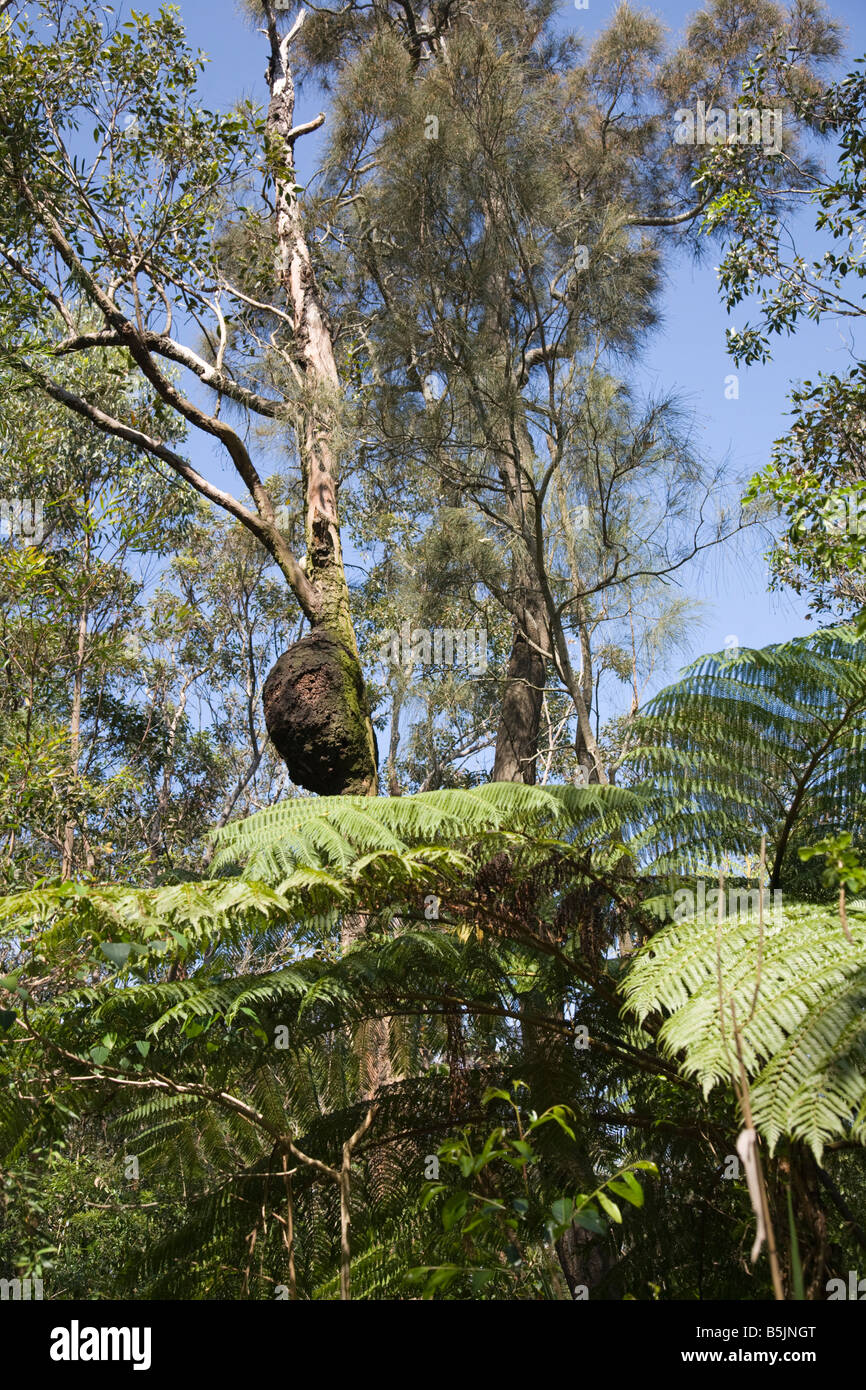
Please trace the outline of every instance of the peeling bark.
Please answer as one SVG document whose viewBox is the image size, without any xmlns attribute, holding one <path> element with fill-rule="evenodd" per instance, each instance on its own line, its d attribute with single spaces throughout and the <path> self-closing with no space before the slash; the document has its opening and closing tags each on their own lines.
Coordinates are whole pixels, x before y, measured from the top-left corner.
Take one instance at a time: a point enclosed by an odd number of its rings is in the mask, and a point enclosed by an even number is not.
<svg viewBox="0 0 866 1390">
<path fill-rule="evenodd" d="M 341 388 L 330 331 L 303 226 L 295 176 L 294 141 L 322 123 L 324 115 L 302 126 L 294 127 L 295 90 L 289 60 L 289 50 L 304 20 L 304 10 L 284 37 L 280 38 L 275 4 L 264 3 L 270 49 L 268 76 L 270 95 L 265 137 L 268 162 L 275 181 L 276 229 L 280 279 L 293 320 L 295 359 L 304 384 L 297 428 L 304 496 L 304 519 L 307 550 L 305 572 L 315 594 L 310 615 L 313 632 L 283 655 L 271 672 L 265 686 L 265 709 L 269 735 L 298 783 L 310 791 L 377 793 L 377 750 L 351 617 L 348 585 L 342 556 L 338 507 L 339 477 L 334 441 Z M 319 719 L 311 701 L 322 691 L 328 707 Z"/>
</svg>

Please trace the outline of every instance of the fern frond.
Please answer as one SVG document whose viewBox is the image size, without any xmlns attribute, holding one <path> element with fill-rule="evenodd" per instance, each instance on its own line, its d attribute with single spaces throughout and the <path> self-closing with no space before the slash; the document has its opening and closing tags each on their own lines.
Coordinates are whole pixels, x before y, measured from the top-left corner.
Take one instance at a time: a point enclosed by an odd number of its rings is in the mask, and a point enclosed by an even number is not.
<svg viewBox="0 0 866 1390">
<path fill-rule="evenodd" d="M 721 921 L 694 918 L 661 928 L 637 955 L 622 986 L 629 1012 L 643 1022 L 650 1014 L 665 1014 L 658 1039 L 670 1056 L 679 1058 L 686 1074 L 698 1078 L 706 1095 L 719 1083 L 739 1080 L 733 1025 L 737 1022 L 755 1122 L 773 1150 L 783 1135 L 808 1143 L 820 1161 L 825 1143 L 841 1138 L 866 1143 L 866 912 L 850 911 L 849 924 L 855 944 L 847 939 L 837 915 L 810 905 L 785 905 L 764 928 L 763 945 L 759 948 L 758 918 L 753 914 Z"/>
<path fill-rule="evenodd" d="M 633 823 L 631 845 L 640 862 L 656 871 L 688 869 L 707 859 L 719 865 L 726 855 L 756 855 L 762 834 L 767 834 L 772 866 L 772 886 L 778 886 L 784 860 L 801 826 L 847 828 L 860 840 L 866 825 L 866 644 L 853 628 L 842 626 L 761 650 L 742 650 L 735 658 L 716 653 L 693 664 L 680 681 L 656 695 L 634 724 L 635 743 L 625 758 L 642 779 L 641 824 Z"/>
</svg>

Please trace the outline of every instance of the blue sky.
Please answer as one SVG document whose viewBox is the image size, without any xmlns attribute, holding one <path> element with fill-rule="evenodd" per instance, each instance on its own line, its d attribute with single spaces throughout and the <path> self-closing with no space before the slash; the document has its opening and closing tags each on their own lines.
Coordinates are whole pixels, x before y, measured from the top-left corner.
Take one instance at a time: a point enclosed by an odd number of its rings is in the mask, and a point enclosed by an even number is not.
<svg viewBox="0 0 866 1390">
<path fill-rule="evenodd" d="M 647 393 L 676 392 L 693 413 L 702 449 L 710 461 L 725 459 L 733 475 L 755 472 L 767 460 L 773 439 L 783 432 L 790 384 L 821 370 L 845 369 L 849 349 L 838 324 L 802 325 L 793 338 L 776 340 L 773 363 L 735 369 L 725 350 L 725 326 L 741 326 L 749 315 L 741 309 L 730 320 L 719 299 L 715 268 L 720 254 L 712 245 L 702 264 L 683 254 L 670 260 L 667 286 L 662 302 L 663 324 L 633 367 L 632 381 Z M 793 595 L 769 594 L 761 544 L 750 540 L 711 553 L 700 569 L 692 567 L 683 572 L 682 590 L 707 601 L 703 627 L 695 632 L 692 656 L 722 647 L 728 634 L 736 634 L 741 646 L 760 646 L 811 631 L 806 604 Z M 203 81 L 205 101 L 212 107 L 229 106 L 243 95 L 264 100 L 265 41 L 241 15 L 233 0 L 178 0 L 191 43 L 204 49 L 212 58 Z M 861 0 L 834 0 L 829 9 L 847 30 L 840 73 L 866 52 L 866 8 Z M 590 37 L 606 24 L 614 7 L 613 0 L 590 0 L 586 10 L 563 6 L 561 23 Z M 645 6 L 662 19 L 674 39 L 697 6 L 682 0 Z M 301 93 L 296 118 L 307 120 L 321 108 L 317 92 Z M 736 369 L 739 380 L 739 398 L 725 399 L 725 379 Z M 194 446 L 195 461 L 212 476 L 218 469 Z M 677 658 L 655 685 L 673 677 L 684 658 Z M 315 155 L 316 135 L 304 142 L 306 159 Z M 152 0 L 136 8 L 158 9 Z M 800 223 L 804 234 L 810 223 L 808 218 Z"/>
</svg>

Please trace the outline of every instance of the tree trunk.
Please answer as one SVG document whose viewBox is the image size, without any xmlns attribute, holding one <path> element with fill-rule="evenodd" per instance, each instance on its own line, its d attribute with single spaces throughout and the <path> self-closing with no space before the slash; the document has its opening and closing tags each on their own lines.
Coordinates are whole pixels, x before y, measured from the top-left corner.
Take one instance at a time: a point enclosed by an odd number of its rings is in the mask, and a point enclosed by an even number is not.
<svg viewBox="0 0 866 1390">
<path fill-rule="evenodd" d="M 73 696 L 70 723 L 70 759 L 73 792 L 77 781 L 80 766 L 81 716 L 83 696 L 83 682 L 86 656 L 89 613 L 89 604 L 85 596 L 80 612 L 78 625 L 76 661 L 73 686 Z M 63 881 L 72 877 L 74 866 L 75 819 L 71 816 L 67 819 L 64 830 L 61 873 Z M 91 549 L 91 534 L 89 524 L 89 499 L 85 493 L 85 510 L 84 549 L 82 573 L 85 579 L 85 595 L 89 586 Z"/>
<path fill-rule="evenodd" d="M 342 555 L 338 506 L 339 477 L 334 442 L 341 389 L 330 332 L 304 231 L 295 177 L 294 142 L 300 135 L 322 123 L 323 117 L 297 129 L 293 124 L 295 96 L 288 49 L 303 23 L 304 11 L 284 38 L 279 37 L 276 4 L 264 3 L 270 46 L 269 82 L 270 96 L 265 137 L 268 162 L 275 181 L 276 227 L 280 278 L 294 322 L 294 353 L 303 391 L 296 428 L 304 494 L 304 522 L 307 551 L 305 570 L 315 594 L 311 633 L 283 654 L 267 678 L 263 694 L 267 730 L 296 783 L 319 794 L 376 794 L 378 753 L 351 616 L 349 592 Z"/>
<path fill-rule="evenodd" d="M 514 637 L 508 665 L 497 734 L 492 780 L 535 784 L 541 714 L 546 677 L 546 663 L 541 651 L 547 648 L 547 630 L 543 604 L 538 593 L 528 593 L 514 620 Z"/>
<path fill-rule="evenodd" d="M 327 316 L 319 293 L 296 190 L 294 143 L 299 136 L 323 123 L 322 116 L 302 127 L 294 127 L 295 89 L 289 61 L 289 50 L 305 18 L 303 10 L 287 34 L 280 39 L 276 4 L 266 0 L 263 6 L 270 46 L 266 150 L 275 185 L 276 224 L 280 278 L 294 321 L 294 348 L 303 388 L 297 435 L 304 494 L 304 518 L 307 552 L 304 568 L 317 596 L 311 631 L 280 657 L 264 682 L 263 701 L 268 734 L 297 784 L 320 795 L 377 795 L 378 751 L 351 617 L 348 585 L 342 557 L 338 508 L 339 477 L 334 442 L 341 389 Z M 370 1098 L 391 1079 L 389 1052 L 390 1019 L 365 1019 L 355 1034 L 361 1094 Z M 342 921 L 341 948 L 344 954 L 365 935 L 367 920 L 364 914 L 351 914 Z"/>
<path fill-rule="evenodd" d="M 85 661 L 88 617 L 88 609 L 85 602 L 81 610 L 78 627 L 77 661 L 74 675 L 72 708 L 70 722 L 70 763 L 74 781 L 77 777 L 80 763 L 80 739 L 84 665 Z M 61 875 L 63 880 L 69 879 L 73 873 L 74 856 L 75 821 L 71 816 L 65 823 Z"/>
<path fill-rule="evenodd" d="M 777 1242 L 785 1253 L 783 1257 L 785 1283 L 790 1291 L 794 1286 L 790 1240 L 784 1237 L 789 1231 L 788 1189 L 791 1193 L 791 1204 L 806 1300 L 823 1300 L 826 1295 L 826 1283 L 829 1273 L 828 1263 L 831 1255 L 827 1215 L 817 1163 L 812 1153 L 804 1145 L 794 1143 L 787 1155 L 777 1160 L 770 1185 L 770 1197 L 773 1204 L 773 1220 Z"/>
<path fill-rule="evenodd" d="M 592 697 L 593 693 L 592 674 L 592 655 L 588 629 L 581 612 L 580 619 L 581 669 L 580 682 L 581 692 L 588 722 L 592 713 Z M 587 782 L 596 784 L 599 780 L 599 772 L 594 758 L 588 746 L 580 720 L 578 720 L 575 741 L 575 752 L 579 766 L 584 769 Z"/>
</svg>

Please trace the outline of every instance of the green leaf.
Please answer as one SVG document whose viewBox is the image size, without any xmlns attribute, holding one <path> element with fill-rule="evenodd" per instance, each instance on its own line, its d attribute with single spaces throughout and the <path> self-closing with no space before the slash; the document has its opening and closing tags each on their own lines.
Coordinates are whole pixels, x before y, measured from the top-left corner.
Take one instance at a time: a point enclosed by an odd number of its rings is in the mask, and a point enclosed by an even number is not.
<svg viewBox="0 0 866 1390">
<path fill-rule="evenodd" d="M 558 1226 L 563 1227 L 570 1225 L 574 1211 L 574 1201 L 570 1198 L 559 1198 L 554 1201 L 551 1206 L 551 1210 L 554 1220 Z"/>
<path fill-rule="evenodd" d="M 608 1191 L 637 1207 L 642 1207 L 644 1200 L 643 1190 L 631 1172 L 625 1172 L 616 1179 L 610 1181 L 607 1185 Z"/>
<path fill-rule="evenodd" d="M 530 1145 L 522 1140 L 517 1139 L 511 1141 L 511 1145 L 514 1151 L 524 1159 L 529 1160 L 534 1158 L 534 1151 Z"/>
<path fill-rule="evenodd" d="M 130 954 L 132 947 L 132 943 L 120 943 L 109 942 L 101 944 L 100 948 L 102 952 L 111 963 L 120 968 L 125 964 Z"/>
<path fill-rule="evenodd" d="M 598 1235 L 605 1235 L 607 1228 L 595 1209 L 591 1206 L 586 1206 L 575 1210 L 573 1214 L 573 1223 Z"/>
<path fill-rule="evenodd" d="M 443 1228 L 447 1233 L 459 1221 L 465 1216 L 470 1201 L 469 1194 L 464 1192 L 458 1192 L 451 1195 L 447 1200 L 443 1208 L 442 1215 Z"/>
<path fill-rule="evenodd" d="M 622 1224 L 622 1215 L 620 1209 L 617 1204 L 610 1200 L 604 1191 L 597 1192 L 597 1199 L 604 1210 L 613 1221 L 619 1224 Z"/>
</svg>

